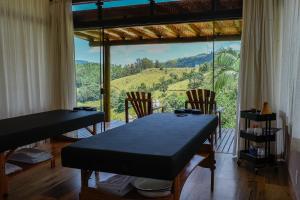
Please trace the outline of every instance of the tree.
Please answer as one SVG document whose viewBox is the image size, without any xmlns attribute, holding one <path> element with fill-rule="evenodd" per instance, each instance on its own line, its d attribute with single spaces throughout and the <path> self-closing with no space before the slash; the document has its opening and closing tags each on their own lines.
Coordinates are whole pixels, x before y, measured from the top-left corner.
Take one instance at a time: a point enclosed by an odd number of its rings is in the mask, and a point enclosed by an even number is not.
<svg viewBox="0 0 300 200">
<path fill-rule="evenodd" d="M 115 109 L 114 110 L 115 112 L 120 113 L 124 112 L 125 110 L 125 104 L 126 94 L 125 90 L 121 90 L 121 91 L 117 99 L 117 105 Z"/>
<path fill-rule="evenodd" d="M 149 90 L 147 88 L 146 84 L 142 82 L 140 85 L 140 86 L 137 87 L 137 91 L 144 92 L 148 92 Z"/>
<path fill-rule="evenodd" d="M 204 77 L 203 73 L 197 72 L 193 69 L 194 70 L 190 70 L 192 71 L 186 75 L 187 78 L 189 82 L 188 84 L 188 88 L 191 89 L 195 89 L 201 87 L 204 79 Z"/>
<path fill-rule="evenodd" d="M 175 109 L 181 109 L 185 107 L 185 100 L 186 100 L 184 96 L 180 96 L 173 92 L 172 94 L 167 96 L 165 100 L 166 108 L 167 106 L 167 111 L 173 111 Z"/>
<path fill-rule="evenodd" d="M 178 79 L 178 75 L 175 73 L 171 72 L 169 75 L 171 79 L 176 80 Z"/>
<path fill-rule="evenodd" d="M 154 65 L 156 69 L 157 68 L 161 68 L 159 67 L 161 66 L 158 60 L 156 60 Z"/>
</svg>

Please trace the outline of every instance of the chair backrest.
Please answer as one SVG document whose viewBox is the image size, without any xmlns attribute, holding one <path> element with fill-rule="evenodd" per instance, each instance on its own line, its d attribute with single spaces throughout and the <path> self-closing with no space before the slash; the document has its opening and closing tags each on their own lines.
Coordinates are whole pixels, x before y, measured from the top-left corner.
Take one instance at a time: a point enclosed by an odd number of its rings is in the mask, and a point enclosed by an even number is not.
<svg viewBox="0 0 300 200">
<path fill-rule="evenodd" d="M 152 106 L 152 102 L 151 93 L 141 92 L 127 92 L 127 97 L 125 100 L 125 113 L 126 123 L 130 122 L 129 121 L 129 115 L 128 111 L 129 109 L 128 102 L 130 102 L 138 118 L 145 117 L 143 116 L 149 115 L 153 113 Z"/>
<path fill-rule="evenodd" d="M 216 107 L 215 96 L 215 92 L 209 90 L 203 89 L 194 89 L 186 92 L 188 99 L 186 102 L 186 108 L 188 108 L 188 104 L 190 104 L 192 109 L 199 109 L 205 114 L 213 114 L 215 111 Z"/>
</svg>

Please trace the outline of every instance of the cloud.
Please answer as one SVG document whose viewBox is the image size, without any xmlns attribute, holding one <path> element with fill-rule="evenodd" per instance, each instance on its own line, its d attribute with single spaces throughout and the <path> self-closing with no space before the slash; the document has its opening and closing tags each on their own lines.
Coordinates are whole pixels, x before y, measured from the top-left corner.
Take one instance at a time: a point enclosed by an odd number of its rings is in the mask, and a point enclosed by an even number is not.
<svg viewBox="0 0 300 200">
<path fill-rule="evenodd" d="M 93 47 L 89 48 L 89 53 L 100 53 L 100 48 L 98 47 Z"/>
</svg>

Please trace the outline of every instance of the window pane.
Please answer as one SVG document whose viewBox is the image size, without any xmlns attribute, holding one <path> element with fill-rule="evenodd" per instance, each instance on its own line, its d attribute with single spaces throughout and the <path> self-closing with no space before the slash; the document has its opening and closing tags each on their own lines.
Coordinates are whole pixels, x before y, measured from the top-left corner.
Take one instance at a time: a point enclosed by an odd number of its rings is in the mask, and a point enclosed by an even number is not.
<svg viewBox="0 0 300 200">
<path fill-rule="evenodd" d="M 100 107 L 100 66 L 99 62 L 100 58 L 99 48 L 89 46 L 88 41 L 83 40 L 79 38 L 75 37 L 75 50 L 76 72 L 76 80 L 77 102 L 77 106 L 83 106 L 96 107 L 99 111 Z"/>
<path fill-rule="evenodd" d="M 124 101 L 126 97 L 126 92 L 131 91 L 138 91 L 151 92 L 155 107 L 165 106 L 166 111 L 172 111 L 179 108 L 184 108 L 186 97 L 186 92 L 188 89 L 201 88 L 206 88 L 211 90 L 213 86 L 212 61 L 213 56 L 212 49 L 212 42 L 199 42 L 195 43 L 166 44 L 146 45 L 118 46 L 111 47 L 111 62 L 112 64 L 111 69 L 112 111 L 112 120 L 124 120 L 125 115 L 124 110 Z M 129 114 L 134 118 L 134 112 L 132 109 Z"/>
<path fill-rule="evenodd" d="M 224 110 L 222 115 L 223 127 L 228 128 L 234 128 L 236 123 L 236 104 L 237 100 L 238 80 L 240 61 L 240 41 L 229 41 L 225 42 L 215 42 L 215 63 L 214 67 L 215 75 L 215 83 L 216 101 L 219 108 L 223 108 Z"/>
</svg>

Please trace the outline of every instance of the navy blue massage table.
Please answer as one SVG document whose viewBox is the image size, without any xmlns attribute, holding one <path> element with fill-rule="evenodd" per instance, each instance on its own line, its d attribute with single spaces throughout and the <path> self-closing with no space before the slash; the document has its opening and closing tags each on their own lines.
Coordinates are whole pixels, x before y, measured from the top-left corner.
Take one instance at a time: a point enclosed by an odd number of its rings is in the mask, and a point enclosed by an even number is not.
<svg viewBox="0 0 300 200">
<path fill-rule="evenodd" d="M 7 157 L 7 152 L 12 151 L 19 147 L 50 138 L 61 135 L 65 133 L 83 128 L 87 128 L 91 134 L 95 135 L 97 133 L 96 124 L 104 122 L 104 113 L 95 111 L 82 111 L 60 110 L 55 110 L 53 111 L 44 112 L 17 117 L 0 120 L 0 200 L 7 194 L 8 190 L 8 186 L 7 177 L 5 174 L 5 164 Z M 93 130 L 87 127 L 89 126 L 93 126 Z"/>
<path fill-rule="evenodd" d="M 133 176 L 159 179 L 172 180 L 176 178 L 197 152 L 202 144 L 207 140 L 216 129 L 219 121 L 215 115 L 194 115 L 178 116 L 172 113 L 157 113 L 136 120 L 131 123 L 109 130 L 101 134 L 99 134 L 72 144 L 62 149 L 61 156 L 63 166 L 71 168 L 76 168 L 82 171 L 82 179 L 87 181 L 92 171 L 100 171 Z M 83 190 L 89 186 L 83 181 L 82 184 L 81 197 L 83 197 Z M 80 199 L 89 199 L 87 197 Z"/>
</svg>

